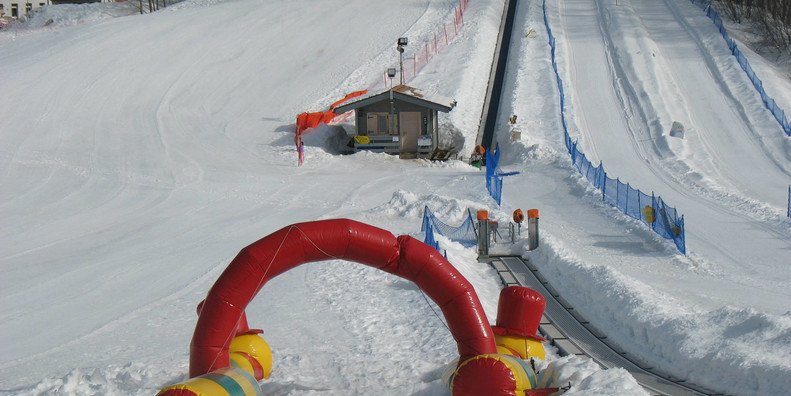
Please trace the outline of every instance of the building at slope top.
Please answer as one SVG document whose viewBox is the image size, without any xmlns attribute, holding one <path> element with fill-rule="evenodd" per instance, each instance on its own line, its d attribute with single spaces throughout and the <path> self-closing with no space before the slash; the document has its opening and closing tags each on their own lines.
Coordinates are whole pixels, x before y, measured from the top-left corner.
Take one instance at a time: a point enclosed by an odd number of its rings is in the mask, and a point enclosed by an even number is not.
<svg viewBox="0 0 791 396">
<path fill-rule="evenodd" d="M 108 0 L 0 0 L 0 17 L 10 17 L 16 19 L 29 16 L 33 11 L 46 5 L 57 4 L 76 4 L 91 3 L 108 2 Z"/>
<path fill-rule="evenodd" d="M 402 158 L 423 158 L 446 159 L 448 150 L 438 147 L 439 138 L 438 112 L 449 112 L 457 105 L 455 100 L 435 96 L 429 97 L 413 87 L 405 85 L 399 85 L 381 92 L 376 92 L 361 96 L 334 109 L 337 115 L 354 109 L 354 130 L 349 132 L 355 151 L 364 150 L 398 155 Z"/>
<path fill-rule="evenodd" d="M 6 16 L 4 17 L 18 18 L 29 15 L 34 10 L 46 5 L 53 4 L 48 0 L 0 0 L 0 17 Z"/>
</svg>

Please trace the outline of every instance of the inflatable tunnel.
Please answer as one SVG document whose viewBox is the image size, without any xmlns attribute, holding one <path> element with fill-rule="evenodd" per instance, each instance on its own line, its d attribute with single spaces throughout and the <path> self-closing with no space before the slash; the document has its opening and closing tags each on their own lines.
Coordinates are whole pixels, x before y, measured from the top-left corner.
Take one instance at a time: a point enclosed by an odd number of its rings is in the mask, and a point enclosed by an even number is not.
<svg viewBox="0 0 791 396">
<path fill-rule="evenodd" d="M 352 261 L 383 270 L 414 282 L 440 307 L 457 344 L 462 359 L 477 355 L 497 353 L 494 335 L 472 285 L 436 250 L 409 236 L 395 237 L 387 231 L 351 220 L 335 219 L 290 225 L 242 249 L 210 290 L 201 311 L 191 344 L 190 376 L 194 377 L 229 366 L 229 346 L 234 333 L 247 305 L 269 280 L 290 269 L 304 263 L 336 259 Z"/>
<path fill-rule="evenodd" d="M 520 334 L 535 335 L 538 321 L 520 319 L 524 312 L 533 311 L 530 317 L 541 317 L 544 302 L 536 300 L 539 296 L 507 288 L 508 305 L 523 308 L 507 310 L 502 318 L 498 312 L 497 336 L 490 325 L 472 285 L 435 249 L 407 235 L 396 237 L 387 231 L 349 219 L 336 219 L 293 224 L 283 228 L 242 249 L 221 275 L 199 307 L 199 316 L 190 347 L 189 381 L 164 388 L 159 394 L 163 396 L 184 395 L 257 395 L 261 391 L 256 381 L 268 377 L 272 367 L 272 352 L 257 330 L 249 329 L 245 312 L 247 306 L 266 283 L 280 274 L 304 263 L 336 259 L 352 261 L 380 269 L 413 282 L 439 306 L 457 346 L 460 358 L 449 374 L 449 385 L 454 395 L 498 394 L 503 395 L 537 395 L 535 375 L 522 360 L 534 356 L 539 347 L 526 341 Z M 540 311 L 524 308 L 535 305 L 540 302 Z M 502 346 L 498 346 L 498 337 L 503 340 Z"/>
</svg>

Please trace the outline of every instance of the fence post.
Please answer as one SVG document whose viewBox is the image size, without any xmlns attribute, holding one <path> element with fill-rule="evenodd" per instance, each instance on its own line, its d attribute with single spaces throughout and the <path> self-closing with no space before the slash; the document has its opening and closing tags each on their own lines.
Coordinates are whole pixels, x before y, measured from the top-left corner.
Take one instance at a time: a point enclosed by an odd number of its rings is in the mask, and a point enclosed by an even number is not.
<svg viewBox="0 0 791 396">
<path fill-rule="evenodd" d="M 685 224 L 684 215 L 682 215 L 681 220 L 681 225 L 682 225 L 680 234 L 680 238 L 682 247 L 681 250 L 682 254 L 686 255 L 685 233 Z"/>
<path fill-rule="evenodd" d="M 454 12 L 455 12 L 454 17 L 454 32 L 457 36 L 458 32 L 458 18 L 459 12 L 457 7 Z"/>
<path fill-rule="evenodd" d="M 626 187 L 627 188 L 626 197 L 625 208 L 624 213 L 628 215 L 628 206 L 629 194 L 630 186 L 629 182 L 627 182 Z"/>
<path fill-rule="evenodd" d="M 606 201 L 605 197 L 606 195 L 606 186 L 607 176 L 605 171 L 603 167 L 603 164 L 600 160 L 600 165 L 603 177 L 602 186 L 602 201 Z"/>
<path fill-rule="evenodd" d="M 654 217 L 655 219 L 653 223 L 651 223 L 651 228 L 655 233 L 655 228 L 657 213 L 656 203 L 656 199 L 653 190 L 652 192 L 652 208 L 654 213 Z"/>
<path fill-rule="evenodd" d="M 423 219 L 423 223 L 421 227 L 421 231 L 425 231 L 430 222 L 430 210 L 426 204 L 424 207 Z"/>
<path fill-rule="evenodd" d="M 472 225 L 473 232 L 477 241 L 478 235 L 478 231 L 476 227 L 476 223 L 473 220 L 471 209 L 467 208 L 468 216 L 469 221 Z"/>
<path fill-rule="evenodd" d="M 642 212 L 643 206 L 642 208 L 641 197 L 642 193 L 638 190 L 638 211 L 640 218 L 641 221 L 643 216 Z M 627 203 L 628 201 L 628 196 L 627 198 Z"/>
<path fill-rule="evenodd" d="M 577 142 L 573 142 L 571 151 L 572 163 L 573 165 L 576 161 L 577 151 Z"/>
</svg>

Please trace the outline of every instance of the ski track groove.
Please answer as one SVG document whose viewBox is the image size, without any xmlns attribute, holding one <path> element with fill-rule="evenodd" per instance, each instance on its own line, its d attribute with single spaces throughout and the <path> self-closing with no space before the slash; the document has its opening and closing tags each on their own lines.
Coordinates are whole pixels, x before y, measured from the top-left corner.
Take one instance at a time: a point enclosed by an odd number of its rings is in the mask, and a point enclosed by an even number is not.
<svg viewBox="0 0 791 396">
<path fill-rule="evenodd" d="M 651 162 L 646 157 L 644 148 L 633 138 L 637 136 L 634 132 L 634 112 L 628 110 L 636 107 L 640 109 L 641 122 L 648 125 L 644 117 L 645 112 L 640 105 L 636 105 L 626 98 L 631 99 L 636 97 L 636 91 L 631 85 L 623 70 L 616 67 L 612 52 L 614 48 L 611 37 L 606 34 L 606 16 L 601 12 L 600 0 L 595 0 L 599 28 L 605 48 L 609 70 L 613 82 L 612 87 L 621 102 L 622 115 L 630 129 L 630 143 L 633 147 L 638 148 L 639 157 L 648 165 L 646 168 L 655 176 L 676 192 L 692 201 L 702 200 L 709 204 L 710 208 L 721 214 L 734 216 L 743 219 L 759 221 L 762 229 L 780 238 L 788 238 L 791 234 L 790 230 L 765 223 L 767 219 L 777 216 L 777 210 L 762 202 L 763 210 L 751 211 L 735 211 L 729 209 L 738 208 L 739 203 L 753 206 L 747 198 L 740 196 L 734 197 L 727 202 L 723 202 L 723 198 L 705 187 L 681 177 L 675 176 L 676 172 L 667 169 L 663 166 L 650 166 Z M 629 90 L 634 96 L 624 95 L 618 82 L 629 84 Z M 576 67 L 571 51 L 567 51 L 570 62 L 575 71 Z M 595 154 L 597 146 L 590 140 L 588 145 Z M 689 189 L 695 190 L 695 194 L 688 193 Z M 562 6 L 565 11 L 565 1 Z M 723 204 L 728 204 L 726 209 Z M 734 198 L 737 202 L 731 202 Z M 673 201 L 667 203 L 673 205 Z"/>
</svg>

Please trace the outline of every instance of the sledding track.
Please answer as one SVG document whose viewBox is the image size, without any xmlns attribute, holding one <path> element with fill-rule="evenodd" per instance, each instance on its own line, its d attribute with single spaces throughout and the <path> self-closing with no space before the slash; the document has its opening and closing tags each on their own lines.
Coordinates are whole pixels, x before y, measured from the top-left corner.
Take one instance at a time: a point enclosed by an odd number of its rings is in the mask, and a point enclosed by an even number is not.
<svg viewBox="0 0 791 396">
<path fill-rule="evenodd" d="M 564 299 L 556 291 L 530 262 L 519 257 L 511 256 L 491 257 L 490 265 L 497 271 L 506 286 L 518 285 L 532 288 L 546 297 L 547 304 L 539 329 L 542 335 L 558 348 L 562 356 L 571 354 L 588 356 L 601 366 L 605 368 L 621 367 L 628 371 L 640 385 L 653 395 L 707 395 L 714 394 L 687 382 L 683 379 L 677 378 L 660 373 L 648 365 L 638 362 L 626 353 L 608 343 L 606 335 L 602 334 L 596 329 Z"/>
</svg>

